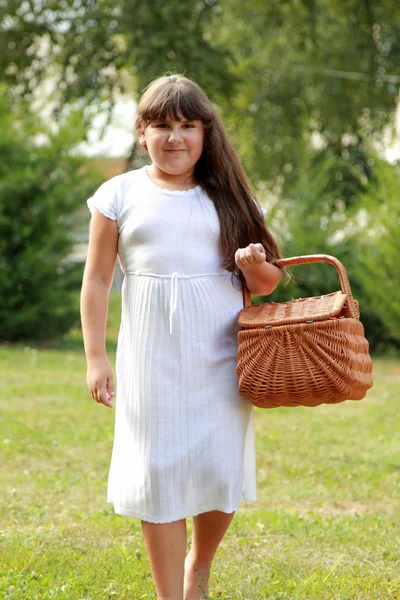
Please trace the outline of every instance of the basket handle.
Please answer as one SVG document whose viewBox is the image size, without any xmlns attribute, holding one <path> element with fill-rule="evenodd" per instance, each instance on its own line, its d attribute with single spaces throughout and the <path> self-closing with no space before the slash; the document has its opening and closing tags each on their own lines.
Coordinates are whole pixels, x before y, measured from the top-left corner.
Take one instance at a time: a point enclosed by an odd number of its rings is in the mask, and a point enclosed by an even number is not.
<svg viewBox="0 0 400 600">
<path fill-rule="evenodd" d="M 357 308 L 353 308 L 351 300 L 353 300 L 350 284 L 345 267 L 336 257 L 324 254 L 316 254 L 312 255 L 305 255 L 294 257 L 278 259 L 275 263 L 281 267 L 286 267 L 303 264 L 326 262 L 333 265 L 337 270 L 341 286 L 342 292 L 347 295 L 350 301 L 349 304 L 350 313 L 354 313 L 350 316 L 354 316 L 359 313 Z M 245 308 L 251 306 L 251 295 L 245 283 L 243 292 L 244 294 L 244 304 Z"/>
<path fill-rule="evenodd" d="M 345 295 L 351 296 L 352 294 L 350 284 L 345 267 L 336 257 L 330 255 L 320 254 L 313 255 L 306 255 L 295 257 L 279 259 L 277 262 L 281 267 L 287 267 L 296 265 L 313 263 L 324 262 L 331 264 L 336 267 L 338 273 L 342 291 Z"/>
</svg>

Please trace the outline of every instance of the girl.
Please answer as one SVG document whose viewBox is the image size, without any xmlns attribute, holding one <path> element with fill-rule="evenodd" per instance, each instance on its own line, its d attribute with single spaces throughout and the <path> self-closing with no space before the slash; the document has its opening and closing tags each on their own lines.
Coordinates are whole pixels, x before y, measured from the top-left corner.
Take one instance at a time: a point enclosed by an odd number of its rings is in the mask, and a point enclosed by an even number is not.
<svg viewBox="0 0 400 600">
<path fill-rule="evenodd" d="M 151 165 L 119 175 L 104 183 L 87 203 L 92 214 L 88 252 L 81 293 L 81 313 L 87 366 L 87 384 L 94 401 L 111 408 L 114 394 L 113 372 L 106 355 L 105 333 L 109 295 L 117 254 L 124 274 L 122 289 L 122 313 L 116 360 L 117 390 L 114 443 L 108 485 L 108 501 L 114 504 L 115 513 L 140 518 L 158 600 L 199 600 L 207 592 L 210 567 L 216 550 L 242 500 L 256 501 L 255 449 L 252 404 L 239 395 L 235 370 L 239 311 L 243 306 L 242 285 L 244 278 L 251 293 L 269 295 L 278 284 L 282 271 L 272 263 L 279 258 L 278 246 L 264 224 L 262 210 L 254 200 L 242 168 L 213 107 L 206 95 L 194 82 L 182 76 L 169 76 L 156 79 L 145 91 L 138 106 L 136 126 L 139 142 L 150 156 Z M 190 551 L 186 558 L 186 517 L 193 517 L 193 534 Z"/>
</svg>

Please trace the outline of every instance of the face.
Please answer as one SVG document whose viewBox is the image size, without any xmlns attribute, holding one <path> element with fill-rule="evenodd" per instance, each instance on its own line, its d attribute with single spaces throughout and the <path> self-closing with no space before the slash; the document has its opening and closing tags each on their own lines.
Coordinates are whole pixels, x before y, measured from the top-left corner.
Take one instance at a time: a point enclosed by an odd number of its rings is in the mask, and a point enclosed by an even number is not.
<svg viewBox="0 0 400 600">
<path fill-rule="evenodd" d="M 179 121 L 168 118 L 164 120 L 152 121 L 145 129 L 139 130 L 139 141 L 142 146 L 146 147 L 155 168 L 160 173 L 172 177 L 185 177 L 190 178 L 194 171 L 194 167 L 202 153 L 204 145 L 204 127 L 202 121 L 198 120 L 190 121 L 183 119 Z"/>
</svg>

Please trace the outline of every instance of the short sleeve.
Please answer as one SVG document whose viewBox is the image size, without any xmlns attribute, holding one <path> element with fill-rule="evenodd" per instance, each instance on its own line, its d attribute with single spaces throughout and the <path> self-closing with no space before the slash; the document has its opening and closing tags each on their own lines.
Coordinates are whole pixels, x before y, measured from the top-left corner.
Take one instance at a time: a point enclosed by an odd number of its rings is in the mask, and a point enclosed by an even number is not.
<svg viewBox="0 0 400 600">
<path fill-rule="evenodd" d="M 112 179 L 101 185 L 95 193 L 86 201 L 91 214 L 93 214 L 93 209 L 96 208 L 105 216 L 113 220 L 117 220 L 118 216 L 118 202 L 117 187 L 114 180 Z"/>
</svg>

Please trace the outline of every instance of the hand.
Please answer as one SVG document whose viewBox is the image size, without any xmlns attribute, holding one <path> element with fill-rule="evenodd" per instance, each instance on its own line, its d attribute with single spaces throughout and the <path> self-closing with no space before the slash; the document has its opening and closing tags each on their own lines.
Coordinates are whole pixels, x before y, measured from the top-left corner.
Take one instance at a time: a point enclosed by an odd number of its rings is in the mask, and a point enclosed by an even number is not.
<svg viewBox="0 0 400 600">
<path fill-rule="evenodd" d="M 87 385 L 93 399 L 97 402 L 103 404 L 108 407 L 112 408 L 112 399 L 115 395 L 114 391 L 113 372 L 107 357 L 93 359 L 88 361 L 87 378 Z"/>
<path fill-rule="evenodd" d="M 245 248 L 238 249 L 235 254 L 235 260 L 236 264 L 242 271 L 248 268 L 257 264 L 260 264 L 266 261 L 266 254 L 264 248 L 261 243 L 254 244 L 252 243 Z"/>
</svg>

